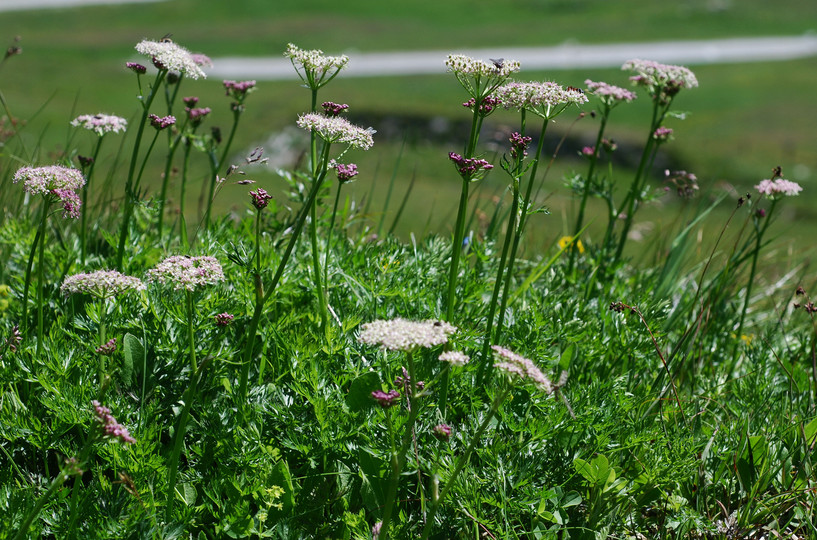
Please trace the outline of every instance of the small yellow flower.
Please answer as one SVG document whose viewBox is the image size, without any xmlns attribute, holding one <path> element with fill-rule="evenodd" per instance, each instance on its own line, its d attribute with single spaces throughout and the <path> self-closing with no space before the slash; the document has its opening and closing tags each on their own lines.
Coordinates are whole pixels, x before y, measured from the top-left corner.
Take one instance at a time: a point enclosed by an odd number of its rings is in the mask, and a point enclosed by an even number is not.
<svg viewBox="0 0 817 540">
<path fill-rule="evenodd" d="M 573 236 L 562 236 L 558 241 L 558 245 L 560 249 L 564 250 L 570 245 L 573 240 Z M 577 239 L 574 245 L 578 250 L 580 254 L 584 254 L 585 250 L 581 241 Z"/>
</svg>

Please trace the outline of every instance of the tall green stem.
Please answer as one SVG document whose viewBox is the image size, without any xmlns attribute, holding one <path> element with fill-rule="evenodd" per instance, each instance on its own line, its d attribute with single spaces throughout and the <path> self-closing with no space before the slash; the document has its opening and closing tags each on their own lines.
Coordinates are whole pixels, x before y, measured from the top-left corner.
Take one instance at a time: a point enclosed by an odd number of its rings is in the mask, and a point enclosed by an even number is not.
<svg viewBox="0 0 817 540">
<path fill-rule="evenodd" d="M 143 103 L 143 109 L 139 125 L 137 131 L 128 171 L 127 181 L 126 179 L 123 218 L 116 258 L 116 269 L 121 272 L 124 255 L 125 244 L 135 201 L 134 183 L 135 179 L 134 176 L 138 159 L 140 146 L 150 107 L 154 99 L 157 94 L 162 81 L 167 74 L 167 70 L 159 70 L 155 80 L 147 97 Z M 138 185 L 138 178 L 135 183 Z"/>
<path fill-rule="evenodd" d="M 91 160 L 86 177 L 86 182 L 81 191 L 82 199 L 81 227 L 80 230 L 80 241 L 81 263 L 85 265 L 87 241 L 86 235 L 87 231 L 87 216 L 89 212 L 88 199 L 88 193 L 90 184 L 104 136 L 99 136 Z"/>
<path fill-rule="evenodd" d="M 45 265 L 44 254 L 44 241 L 45 229 L 47 221 L 48 211 L 50 207 L 51 199 L 51 195 L 45 195 L 43 202 L 43 211 L 38 233 L 40 239 L 38 257 L 37 280 L 37 344 L 36 351 L 38 356 L 41 354 L 44 331 L 44 318 L 43 314 L 44 294 L 44 269 Z"/>
<path fill-rule="evenodd" d="M 239 389 L 240 402 L 242 406 L 246 402 L 248 379 L 253 350 L 255 343 L 255 338 L 263 310 L 264 300 L 263 287 L 261 277 L 261 255 L 260 251 L 261 231 L 261 209 L 257 209 L 255 229 L 255 266 L 253 274 L 253 279 L 255 298 L 254 312 L 248 329 L 247 338 L 243 352 L 242 369 L 240 378 Z"/>
<path fill-rule="evenodd" d="M 41 211 L 42 212 L 40 224 L 37 229 L 34 240 L 32 244 L 27 263 L 26 270 L 23 296 L 22 301 L 22 335 L 24 339 L 28 339 L 28 300 L 34 259 L 37 252 L 39 244 L 43 241 L 44 228 L 44 221 L 47 217 L 50 206 L 47 199 L 44 199 Z"/>
</svg>

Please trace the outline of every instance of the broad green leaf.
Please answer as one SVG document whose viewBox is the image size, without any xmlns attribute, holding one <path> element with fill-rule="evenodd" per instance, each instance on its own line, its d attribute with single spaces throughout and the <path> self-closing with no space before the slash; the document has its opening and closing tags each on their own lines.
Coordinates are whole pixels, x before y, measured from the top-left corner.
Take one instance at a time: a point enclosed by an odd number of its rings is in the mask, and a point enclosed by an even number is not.
<svg viewBox="0 0 817 540">
<path fill-rule="evenodd" d="M 127 386 L 131 385 L 133 377 L 134 365 L 141 365 L 144 357 L 144 348 L 140 340 L 134 335 L 127 333 L 123 339 L 123 361 L 120 370 L 120 376 L 123 383 Z"/>
<path fill-rule="evenodd" d="M 350 410 L 354 412 L 361 412 L 371 408 L 376 404 L 371 395 L 374 390 L 379 390 L 381 385 L 380 379 L 378 374 L 374 372 L 367 372 L 352 381 L 349 392 L 346 397 L 346 402 Z"/>
</svg>

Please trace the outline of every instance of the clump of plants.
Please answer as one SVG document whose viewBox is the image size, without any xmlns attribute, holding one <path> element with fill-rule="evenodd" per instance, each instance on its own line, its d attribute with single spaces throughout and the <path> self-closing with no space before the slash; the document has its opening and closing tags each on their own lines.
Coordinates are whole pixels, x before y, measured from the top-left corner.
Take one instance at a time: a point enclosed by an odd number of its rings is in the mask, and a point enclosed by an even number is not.
<svg viewBox="0 0 817 540">
<path fill-rule="evenodd" d="M 293 193 L 285 205 L 242 173 L 264 163 L 260 147 L 239 163 L 229 163 L 231 145 L 252 92 L 264 92 L 255 81 L 222 81 L 233 119 L 226 138 L 207 125 L 210 109 L 179 88 L 203 84 L 211 60 L 166 39 L 136 45 L 150 67 L 131 62 L 140 96 L 135 123 L 103 113 L 77 116 L 71 124 L 96 134 L 90 158 L 68 151 L 51 162 L 19 163 L 14 132 L 2 145 L 4 215 L 0 236 L 0 538 L 58 537 L 335 538 L 805 538 L 813 535 L 817 375 L 815 320 L 807 273 L 796 270 L 773 282 L 762 276 L 774 220 L 801 189 L 777 167 L 750 192 L 731 201 L 731 215 L 720 224 L 702 220 L 728 196 L 717 197 L 668 238 L 658 266 L 638 266 L 625 256 L 639 209 L 668 192 L 687 201 L 707 189 L 692 172 L 667 171 L 663 188 L 654 189 L 656 152 L 673 138 L 673 103 L 699 84 L 688 68 L 635 59 L 622 66 L 652 105 L 640 161 L 632 175 L 603 166 L 616 146 L 608 136 L 612 111 L 635 100 L 638 92 L 589 79 L 582 90 L 550 81 L 516 82 L 522 66 L 510 59 L 480 60 L 454 54 L 441 62 L 466 91 L 470 125 L 461 149 L 446 149 L 455 171 L 439 171 L 462 185 L 449 237 L 431 236 L 408 242 L 371 236 L 366 217 L 342 202 L 342 186 L 367 172 L 352 162 L 357 152 L 375 151 L 376 132 L 353 123 L 355 106 L 330 101 L 329 85 L 352 59 L 289 45 L 285 53 L 310 94 L 296 125 L 309 133 L 303 168 L 282 173 Z M 540 192 L 559 149 L 546 149 L 546 129 L 564 119 L 599 122 L 595 144 L 582 150 L 588 169 L 568 179 L 576 197 L 573 229 L 547 252 L 523 251 L 530 217 L 544 213 Z M 117 212 L 98 202 L 103 139 L 127 129 L 133 146 L 122 173 L 124 194 Z M 496 113 L 517 119 L 500 156 L 492 156 L 479 144 L 486 117 Z M 475 208 L 470 193 L 497 164 L 507 177 L 508 189 L 494 208 Z M 201 215 L 184 206 L 192 159 L 206 162 Z M 213 202 L 222 189 L 247 190 L 246 207 L 239 220 L 220 215 Z M 606 233 L 598 240 L 585 235 L 589 201 L 598 197 L 606 205 Z M 156 193 L 142 185 L 153 152 L 164 153 Z M 481 234 L 467 234 L 476 210 L 491 216 Z M 693 236 L 704 231 L 715 241 L 703 251 Z"/>
</svg>

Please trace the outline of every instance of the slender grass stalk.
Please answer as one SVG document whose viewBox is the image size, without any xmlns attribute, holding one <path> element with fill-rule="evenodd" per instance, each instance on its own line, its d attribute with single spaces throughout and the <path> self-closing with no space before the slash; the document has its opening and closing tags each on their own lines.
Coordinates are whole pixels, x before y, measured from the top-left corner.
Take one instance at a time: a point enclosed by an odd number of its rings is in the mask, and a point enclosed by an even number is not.
<svg viewBox="0 0 817 540">
<path fill-rule="evenodd" d="M 167 69 L 160 69 L 147 97 L 142 102 L 142 112 L 139 125 L 137 130 L 127 176 L 125 188 L 125 194 L 123 215 L 117 252 L 115 266 L 117 270 L 121 271 L 123 262 L 125 245 L 136 196 L 134 185 L 138 185 L 140 179 L 135 177 L 136 165 L 139 155 L 139 151 L 144 130 L 148 117 L 150 108 L 167 73 Z M 144 161 L 149 157 L 146 155 Z"/>
<path fill-rule="evenodd" d="M 23 295 L 22 300 L 22 334 L 26 339 L 28 336 L 28 300 L 34 259 L 44 235 L 45 225 L 49 209 L 48 204 L 44 201 L 41 211 L 42 215 L 29 254 L 27 261 Z"/>
<path fill-rule="evenodd" d="M 165 207 L 167 196 L 167 192 L 170 178 L 172 173 L 172 165 L 174 156 L 182 137 L 183 128 L 175 138 L 169 144 L 168 154 L 166 158 L 161 190 L 160 189 L 159 207 L 157 221 L 157 237 L 161 240 L 163 236 Z"/>
<path fill-rule="evenodd" d="M 263 284 L 261 277 L 261 255 L 260 251 L 261 233 L 261 208 L 258 208 L 256 213 L 255 236 L 254 270 L 252 274 L 255 296 L 255 302 L 253 314 L 247 333 L 247 340 L 245 344 L 243 352 L 242 369 L 240 377 L 239 388 L 238 394 L 241 398 L 240 404 L 246 403 L 247 388 L 250 366 L 253 349 L 255 345 L 255 338 L 260 320 L 263 312 L 264 300 Z"/>
<path fill-rule="evenodd" d="M 48 214 L 51 202 L 51 197 L 47 195 L 43 199 L 43 210 L 38 232 L 38 235 L 41 239 L 38 245 L 37 287 L 37 340 L 36 351 L 38 356 L 41 354 L 44 334 L 44 315 L 43 311 L 44 297 L 44 274 L 45 260 L 44 247 L 45 243 L 44 238 Z"/>
<path fill-rule="evenodd" d="M 96 162 L 105 136 L 99 136 L 93 152 L 86 176 L 86 182 L 81 191 L 82 208 L 80 232 L 80 259 L 82 264 L 85 264 L 87 249 L 87 228 L 88 200 L 88 193 L 90 184 L 95 168 Z"/>
</svg>

